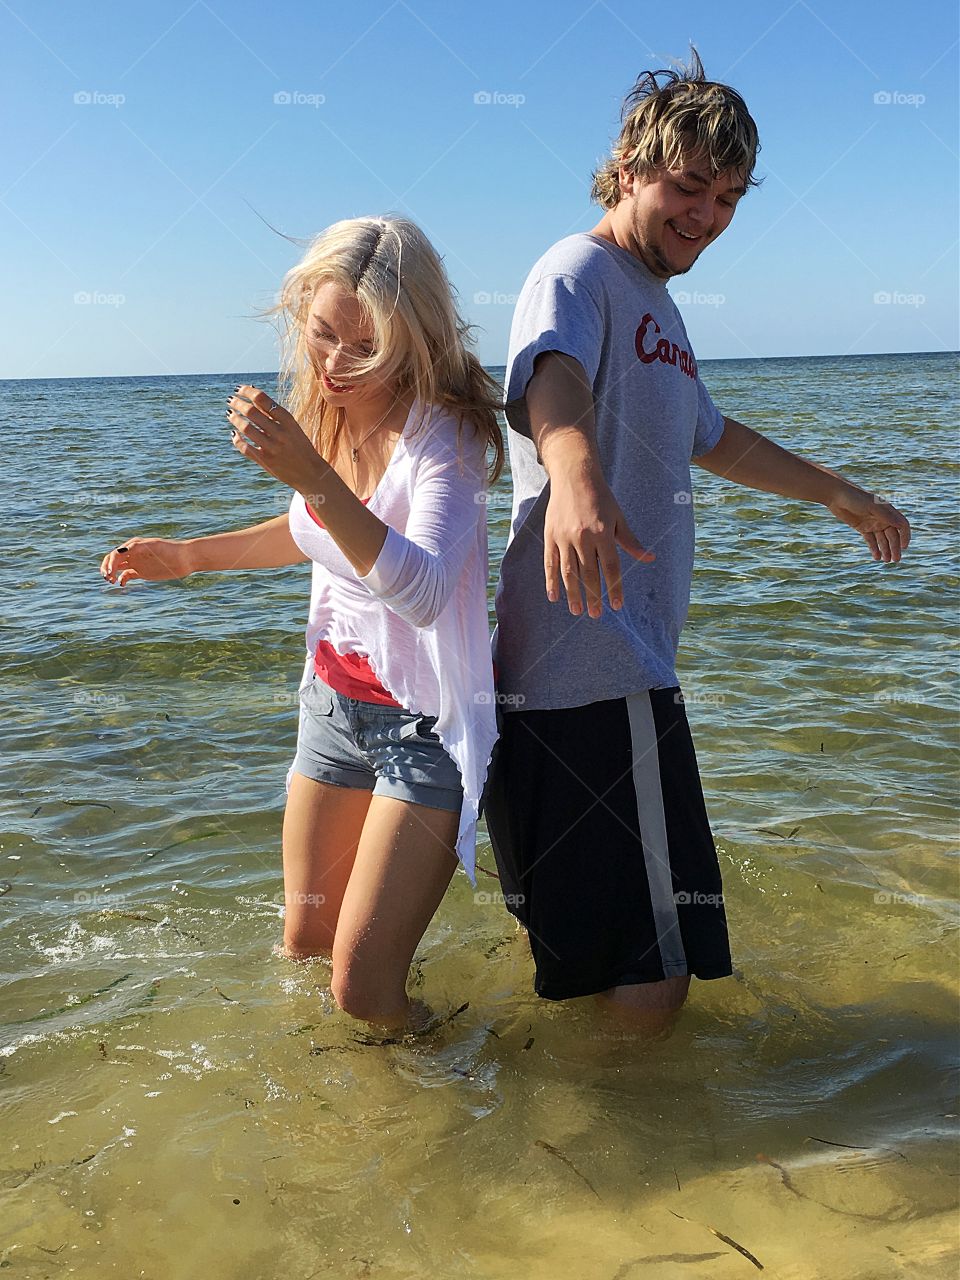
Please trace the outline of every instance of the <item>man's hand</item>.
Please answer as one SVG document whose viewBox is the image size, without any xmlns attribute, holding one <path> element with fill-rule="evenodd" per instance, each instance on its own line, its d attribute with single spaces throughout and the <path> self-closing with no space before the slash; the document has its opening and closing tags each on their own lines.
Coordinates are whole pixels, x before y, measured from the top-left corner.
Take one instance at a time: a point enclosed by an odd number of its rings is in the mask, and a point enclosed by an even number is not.
<svg viewBox="0 0 960 1280">
<path fill-rule="evenodd" d="M 829 468 L 802 458 L 735 419 L 724 418 L 724 432 L 712 450 L 693 459 L 699 466 L 727 480 L 756 489 L 823 505 L 838 519 L 857 530 L 870 548 L 874 560 L 890 563 L 898 563 L 910 540 L 910 527 L 906 518 L 894 507 L 854 484 Z"/>
<path fill-rule="evenodd" d="M 586 596 L 588 614 L 595 619 L 602 612 L 601 577 L 606 584 L 609 603 L 617 611 L 623 605 L 623 589 L 618 547 L 646 564 L 656 557 L 640 545 L 630 529 L 619 504 L 597 468 L 568 471 L 556 470 L 550 482 L 550 495 L 545 515 L 544 532 L 544 565 L 546 592 L 551 602 L 559 601 L 562 581 L 571 613 L 578 616 L 583 612 L 582 591 Z"/>
<path fill-rule="evenodd" d="M 843 485 L 834 498 L 825 504 L 833 515 L 859 532 L 870 549 L 873 559 L 887 563 L 897 563 L 909 544 L 911 533 L 909 522 L 899 510 L 874 495 L 848 483 Z"/>
<path fill-rule="evenodd" d="M 576 359 L 556 351 L 539 355 L 525 393 L 530 433 L 549 477 L 550 491 L 544 525 L 544 568 L 547 596 L 553 603 L 559 600 L 562 580 L 571 614 L 582 615 L 585 591 L 589 617 L 599 617 L 602 609 L 602 579 L 606 584 L 609 603 L 617 611 L 623 606 L 623 593 L 618 546 L 638 560 L 648 564 L 656 558 L 638 543 L 602 473 L 595 442 L 595 419 L 592 390 L 583 367 Z"/>
</svg>

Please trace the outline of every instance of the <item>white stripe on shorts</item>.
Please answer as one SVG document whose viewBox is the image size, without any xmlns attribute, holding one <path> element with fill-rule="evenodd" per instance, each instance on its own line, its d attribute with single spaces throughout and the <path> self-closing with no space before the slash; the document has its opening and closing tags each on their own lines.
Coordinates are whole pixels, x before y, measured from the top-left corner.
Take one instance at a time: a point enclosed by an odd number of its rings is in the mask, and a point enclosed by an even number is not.
<svg viewBox="0 0 960 1280">
<path fill-rule="evenodd" d="M 666 976 L 676 976 L 688 973 L 687 961 L 680 932 L 670 862 L 659 766 L 659 758 L 655 725 L 649 691 L 626 696 L 631 736 L 632 769 L 645 865 L 662 964 Z"/>
</svg>

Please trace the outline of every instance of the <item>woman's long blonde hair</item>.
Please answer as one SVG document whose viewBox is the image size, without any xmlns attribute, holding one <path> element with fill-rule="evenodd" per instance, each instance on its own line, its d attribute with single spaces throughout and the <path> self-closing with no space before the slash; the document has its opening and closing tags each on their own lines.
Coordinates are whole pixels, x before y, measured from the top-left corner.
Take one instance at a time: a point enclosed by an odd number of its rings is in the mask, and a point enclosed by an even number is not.
<svg viewBox="0 0 960 1280">
<path fill-rule="evenodd" d="M 398 394 L 412 391 L 426 415 L 432 405 L 455 412 L 461 433 L 466 419 L 494 451 L 489 473 L 491 483 L 500 475 L 504 460 L 503 441 L 497 415 L 501 405 L 500 389 L 471 350 L 471 327 L 460 317 L 443 262 L 419 227 L 407 218 L 389 215 L 382 217 L 359 217 L 336 222 L 314 238 L 299 262 L 284 275 L 278 303 L 260 314 L 278 314 L 282 320 L 279 384 L 281 398 L 323 456 L 330 460 L 343 424 L 343 410 L 329 405 L 323 398 L 307 345 L 307 323 L 316 289 L 329 280 L 354 293 L 373 330 L 373 352 L 369 357 L 352 359 L 349 382 L 374 375 L 396 386 Z"/>
</svg>

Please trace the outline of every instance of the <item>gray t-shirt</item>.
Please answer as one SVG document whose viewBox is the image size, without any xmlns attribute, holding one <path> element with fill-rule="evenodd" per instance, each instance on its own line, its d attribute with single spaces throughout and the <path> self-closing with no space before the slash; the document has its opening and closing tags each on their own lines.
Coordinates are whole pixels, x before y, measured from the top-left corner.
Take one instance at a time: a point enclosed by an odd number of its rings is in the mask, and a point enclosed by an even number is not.
<svg viewBox="0 0 960 1280">
<path fill-rule="evenodd" d="M 577 233 L 559 241 L 535 264 L 520 293 L 513 319 L 506 376 L 508 442 L 514 489 L 511 530 L 496 595 L 497 628 L 493 639 L 499 701 L 505 710 L 567 708 L 677 684 L 675 654 L 688 610 L 694 546 L 690 459 L 713 448 L 723 432 L 723 418 L 702 384 L 682 319 L 665 286 L 635 256 L 590 233 Z M 599 454 L 603 473 L 639 542 L 657 555 L 654 563 L 642 563 L 620 550 L 625 604 L 614 612 L 605 598 L 601 617 L 571 616 L 562 590 L 559 602 L 549 602 L 544 589 L 543 521 L 549 493 L 548 478 L 530 438 L 524 395 L 537 355 L 553 350 L 577 358 L 592 383 Z"/>
</svg>

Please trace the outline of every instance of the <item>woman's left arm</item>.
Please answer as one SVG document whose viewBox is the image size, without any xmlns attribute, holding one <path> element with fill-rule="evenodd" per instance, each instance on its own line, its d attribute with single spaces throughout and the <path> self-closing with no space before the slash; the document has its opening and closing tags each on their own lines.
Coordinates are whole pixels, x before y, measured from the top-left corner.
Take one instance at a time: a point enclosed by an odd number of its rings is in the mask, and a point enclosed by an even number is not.
<svg viewBox="0 0 960 1280">
<path fill-rule="evenodd" d="M 479 435 L 471 438 L 469 425 L 464 427 L 459 458 L 455 440 L 448 442 L 433 431 L 423 445 L 417 468 L 413 505 L 403 535 L 370 512 L 315 449 L 295 419 L 261 390 L 242 385 L 231 401 L 229 417 L 238 435 L 234 446 L 276 478 L 301 493 L 311 506 L 322 507 L 324 526 L 365 585 L 397 614 L 418 628 L 431 625 L 449 599 L 475 536 L 480 507 L 486 500 L 485 443 Z"/>
<path fill-rule="evenodd" d="M 441 438 L 438 431 L 425 440 L 417 464 L 412 503 L 404 534 L 389 526 L 379 555 L 368 573 L 360 575 L 362 581 L 393 611 L 416 628 L 431 626 L 449 600 L 460 577 L 467 555 L 476 545 L 478 521 L 485 519 L 486 483 L 485 441 L 465 424 L 458 457 L 457 441 Z"/>
</svg>

